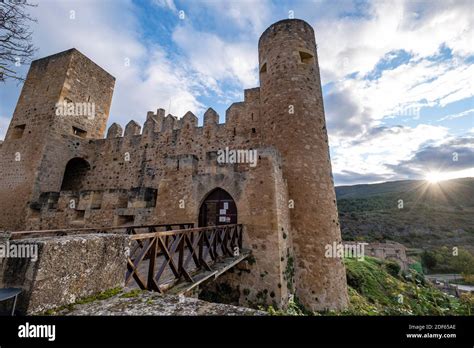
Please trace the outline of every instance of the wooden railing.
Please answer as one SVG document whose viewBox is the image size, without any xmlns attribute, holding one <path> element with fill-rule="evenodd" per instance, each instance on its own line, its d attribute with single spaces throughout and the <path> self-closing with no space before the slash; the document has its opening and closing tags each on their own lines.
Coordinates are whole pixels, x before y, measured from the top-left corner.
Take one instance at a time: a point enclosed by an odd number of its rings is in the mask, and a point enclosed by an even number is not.
<svg viewBox="0 0 474 348">
<path fill-rule="evenodd" d="M 146 233 L 152 233 L 162 231 L 168 231 L 182 229 L 189 229 L 194 227 L 194 223 L 177 223 L 175 224 L 160 224 L 137 226 L 127 226 L 105 227 L 81 228 L 54 229 L 48 230 L 15 231 L 11 233 L 11 239 L 16 239 L 36 237 L 55 236 L 61 236 L 73 234 L 102 233 L 124 233 L 132 235 Z"/>
<path fill-rule="evenodd" d="M 127 261 L 126 286 L 133 279 L 141 289 L 162 292 L 161 286 L 170 283 L 174 283 L 183 278 L 187 281 L 193 283 L 194 281 L 192 274 L 201 269 L 211 271 L 211 265 L 223 258 L 237 256 L 242 247 L 243 227 L 239 224 L 223 225 L 211 227 L 195 228 L 153 233 L 136 234 L 131 236 L 132 243 L 135 241 Z M 146 272 L 146 279 L 139 271 Z M 147 266 L 144 260 L 148 260 Z"/>
</svg>

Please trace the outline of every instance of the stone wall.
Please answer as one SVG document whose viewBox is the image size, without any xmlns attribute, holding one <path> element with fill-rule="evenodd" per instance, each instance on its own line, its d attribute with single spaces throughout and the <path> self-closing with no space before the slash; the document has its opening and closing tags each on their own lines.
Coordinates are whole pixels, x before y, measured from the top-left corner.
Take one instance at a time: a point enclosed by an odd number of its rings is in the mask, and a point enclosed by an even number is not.
<svg viewBox="0 0 474 348">
<path fill-rule="evenodd" d="M 349 246 L 353 248 L 352 250 L 360 250 L 362 253 L 362 245 L 363 247 L 363 255 L 359 256 L 369 256 L 377 258 L 384 260 L 388 260 L 393 261 L 399 264 L 402 271 L 408 270 L 410 262 L 406 254 L 406 247 L 402 244 L 396 242 L 388 241 L 384 243 L 372 243 L 349 241 L 344 241 L 343 244 L 345 246 Z"/>
<path fill-rule="evenodd" d="M 221 183 L 202 181 L 203 191 L 216 184 L 223 187 L 235 197 L 239 216 L 239 222 L 245 226 L 244 247 L 252 251 L 252 257 L 220 277 L 214 282 L 203 287 L 207 293 L 212 293 L 215 298 L 222 298 L 221 294 L 223 287 L 233 294 L 231 298 L 223 299 L 228 303 L 249 305 L 255 307 L 259 305 L 272 305 L 278 308 L 286 307 L 293 283 L 293 276 L 288 269 L 288 264 L 292 262 L 293 251 L 289 239 L 289 226 L 286 190 L 280 167 L 282 161 L 274 149 L 260 150 L 259 164 L 255 169 L 242 171 L 240 180 L 228 176 L 223 178 Z M 240 181 L 241 185 L 234 184 Z"/>
<path fill-rule="evenodd" d="M 406 253 L 406 247 L 402 244 L 395 242 L 387 242 L 385 243 L 370 243 L 365 246 L 366 254 L 370 256 L 376 257 L 382 259 L 394 261 L 398 263 L 403 271 L 408 270 L 409 266 L 409 262 Z"/>
<path fill-rule="evenodd" d="M 90 234 L 59 237 L 48 237 L 10 241 L 10 244 L 19 245 L 27 245 L 38 250 L 38 259 L 24 258 L 0 258 L 0 287 L 21 287 L 23 291 L 18 300 L 17 309 L 24 314 L 33 314 L 42 312 L 52 308 L 73 303 L 78 299 L 92 295 L 112 288 L 124 286 L 126 267 L 126 258 L 129 251 L 129 236 L 117 234 Z"/>
</svg>

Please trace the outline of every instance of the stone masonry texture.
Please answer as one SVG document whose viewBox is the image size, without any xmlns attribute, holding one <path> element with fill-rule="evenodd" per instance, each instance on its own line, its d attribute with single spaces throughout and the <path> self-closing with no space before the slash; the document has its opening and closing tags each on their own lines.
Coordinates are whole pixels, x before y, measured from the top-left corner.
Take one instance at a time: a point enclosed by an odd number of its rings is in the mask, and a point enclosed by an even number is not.
<svg viewBox="0 0 474 348">
<path fill-rule="evenodd" d="M 10 258 L 0 259 L 0 288 L 7 287 L 16 287 L 24 289 L 18 300 L 18 310 L 25 314 L 37 314 L 53 308 L 73 303 L 77 300 L 103 291 L 106 289 L 124 287 L 124 271 L 126 267 L 126 256 L 129 251 L 129 237 L 122 234 L 91 234 L 76 236 L 50 237 L 9 241 L 16 246 L 22 244 L 38 248 L 38 259 L 34 260 L 22 258 Z"/>
<path fill-rule="evenodd" d="M 106 130 L 115 79 L 75 48 L 32 62 L 4 142 L 0 146 L 0 230 L 26 230 L 176 223 L 191 222 L 198 226 L 200 208 L 209 193 L 218 188 L 227 192 L 236 203 L 237 222 L 245 226 L 244 247 L 252 251 L 253 258 L 243 263 L 217 281 L 234 289 L 240 305 L 262 304 L 285 308 L 290 295 L 295 295 L 304 306 L 311 310 L 342 309 L 348 304 L 344 265 L 340 259 L 324 258 L 325 244 L 341 243 L 314 32 L 310 25 L 301 20 L 291 19 L 274 23 L 261 35 L 258 46 L 260 87 L 244 90 L 244 101 L 234 103 L 226 110 L 225 123 L 219 124 L 219 116 L 211 107 L 205 112 L 202 126 L 198 126 L 198 118 L 191 111 L 179 118 L 160 109 L 149 111 L 143 127 L 133 120 L 123 127 L 114 123 Z M 257 150 L 258 163 L 218 163 L 218 150 Z M 95 116 L 57 116 L 56 104 L 66 103 L 94 103 Z"/>
</svg>

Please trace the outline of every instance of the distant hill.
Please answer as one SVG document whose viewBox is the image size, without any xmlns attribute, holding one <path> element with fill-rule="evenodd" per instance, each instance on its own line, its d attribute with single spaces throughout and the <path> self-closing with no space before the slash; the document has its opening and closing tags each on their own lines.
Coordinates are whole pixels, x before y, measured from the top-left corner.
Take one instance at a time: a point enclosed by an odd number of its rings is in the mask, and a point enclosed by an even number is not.
<svg viewBox="0 0 474 348">
<path fill-rule="evenodd" d="M 463 178 L 434 183 L 418 180 L 395 181 L 377 184 L 342 186 L 336 187 L 336 193 L 342 233 L 345 240 L 360 240 L 373 241 L 394 240 L 413 248 L 429 249 L 440 246 L 458 246 L 466 248 L 474 252 L 474 178 Z"/>
<path fill-rule="evenodd" d="M 397 181 L 374 184 L 365 184 L 349 186 L 340 186 L 336 187 L 336 194 L 338 199 L 362 199 L 373 198 L 377 196 L 383 196 L 387 198 L 393 198 L 400 197 L 408 202 L 417 201 L 421 203 L 465 207 L 474 207 L 474 178 L 463 178 L 444 181 L 438 183 L 430 184 L 423 180 L 413 180 Z"/>
</svg>

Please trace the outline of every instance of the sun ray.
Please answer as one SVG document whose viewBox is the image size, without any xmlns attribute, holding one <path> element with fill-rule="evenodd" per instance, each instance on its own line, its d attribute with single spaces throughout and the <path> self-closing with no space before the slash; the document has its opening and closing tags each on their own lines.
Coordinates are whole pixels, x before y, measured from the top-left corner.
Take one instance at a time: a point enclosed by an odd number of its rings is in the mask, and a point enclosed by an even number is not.
<svg viewBox="0 0 474 348">
<path fill-rule="evenodd" d="M 425 178 L 428 182 L 433 184 L 443 180 L 443 176 L 442 173 L 435 171 L 431 171 L 426 174 Z"/>
</svg>

